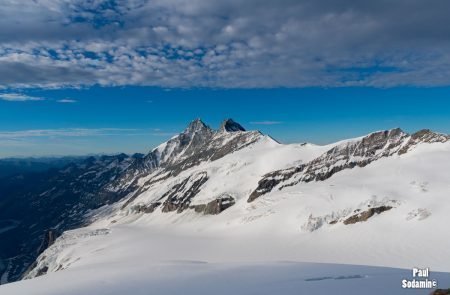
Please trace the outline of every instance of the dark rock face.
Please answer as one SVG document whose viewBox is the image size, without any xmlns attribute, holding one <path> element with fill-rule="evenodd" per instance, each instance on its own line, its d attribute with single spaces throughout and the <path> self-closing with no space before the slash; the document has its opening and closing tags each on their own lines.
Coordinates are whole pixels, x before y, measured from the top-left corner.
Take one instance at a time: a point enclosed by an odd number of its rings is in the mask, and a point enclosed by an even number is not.
<svg viewBox="0 0 450 295">
<path fill-rule="evenodd" d="M 169 212 L 176 211 L 180 213 L 189 207 L 192 198 L 196 196 L 200 190 L 201 186 L 208 180 L 207 172 L 203 172 L 190 176 L 184 180 L 180 183 L 175 185 L 167 192 L 160 199 L 167 199 L 163 204 L 162 212 Z"/>
<path fill-rule="evenodd" d="M 421 143 L 445 142 L 450 140 L 450 136 L 434 133 L 428 130 L 422 130 L 410 136 L 398 128 L 392 130 L 377 132 L 371 134 L 359 140 L 342 144 L 334 147 L 319 157 L 306 164 L 299 165 L 299 166 L 273 172 L 266 175 L 259 181 L 258 186 L 249 196 L 248 202 L 252 202 L 259 197 L 271 191 L 277 186 L 280 190 L 286 187 L 294 185 L 300 182 L 322 181 L 345 169 L 351 169 L 355 167 L 363 167 L 381 158 L 405 153 L 413 147 Z"/>
<path fill-rule="evenodd" d="M 247 202 L 252 202 L 260 196 L 265 194 L 271 191 L 274 187 L 283 182 L 289 179 L 294 175 L 304 170 L 305 165 L 300 165 L 300 166 L 288 169 L 275 171 L 267 174 L 258 182 L 258 187 L 250 195 Z"/>
<path fill-rule="evenodd" d="M 38 274 L 37 272 L 36 277 L 38 277 L 44 275 L 48 272 L 48 267 L 46 266 L 42 267 L 44 268 L 39 269 Z"/>
<path fill-rule="evenodd" d="M 233 197 L 229 196 L 225 196 L 218 198 L 206 204 L 202 204 L 191 206 L 190 207 L 190 208 L 195 210 L 195 212 L 200 213 L 202 213 L 206 215 L 215 215 L 219 214 L 228 208 L 234 205 L 235 204 L 235 200 Z"/>
<path fill-rule="evenodd" d="M 353 224 L 354 224 L 358 222 L 363 222 L 374 216 L 375 214 L 379 214 L 386 211 L 390 210 L 394 207 L 388 206 L 379 206 L 381 207 L 371 208 L 367 210 L 351 216 L 342 222 L 346 225 Z"/>
<path fill-rule="evenodd" d="M 240 124 L 231 119 L 227 119 L 221 124 L 220 131 L 231 132 L 247 131 L 240 125 Z"/>
<path fill-rule="evenodd" d="M 43 252 L 54 243 L 57 237 L 57 234 L 55 230 L 51 229 L 49 230 L 47 230 L 44 235 L 44 238 L 38 252 L 40 254 Z"/>
</svg>

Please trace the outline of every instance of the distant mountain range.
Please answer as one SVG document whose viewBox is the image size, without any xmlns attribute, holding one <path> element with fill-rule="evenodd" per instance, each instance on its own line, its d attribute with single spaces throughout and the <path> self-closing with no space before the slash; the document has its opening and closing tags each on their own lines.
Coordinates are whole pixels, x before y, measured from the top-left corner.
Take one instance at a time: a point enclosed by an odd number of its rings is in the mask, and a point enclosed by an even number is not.
<svg viewBox="0 0 450 295">
<path fill-rule="evenodd" d="M 35 172 L 43 172 L 50 169 L 55 168 L 60 168 L 70 163 L 79 161 L 85 158 L 81 156 L 66 156 L 64 157 L 37 157 L 15 158 L 6 158 L 0 159 L 0 178 L 13 175 L 20 174 Z"/>
</svg>

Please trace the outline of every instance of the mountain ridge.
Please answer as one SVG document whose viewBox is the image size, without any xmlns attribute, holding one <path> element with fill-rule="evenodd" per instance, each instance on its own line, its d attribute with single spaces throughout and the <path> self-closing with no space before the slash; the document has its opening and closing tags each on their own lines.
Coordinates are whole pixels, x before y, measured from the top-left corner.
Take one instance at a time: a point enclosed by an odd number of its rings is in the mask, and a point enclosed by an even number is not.
<svg viewBox="0 0 450 295">
<path fill-rule="evenodd" d="M 285 184 L 279 188 L 280 190 L 287 186 L 292 186 L 299 182 L 307 182 L 315 180 L 324 180 L 343 169 L 352 168 L 356 166 L 363 167 L 382 157 L 388 157 L 396 154 L 401 155 L 407 153 L 408 150 L 421 143 L 446 142 L 450 140 L 450 136 L 433 132 L 427 129 L 424 129 L 409 135 L 399 128 L 394 129 L 374 132 L 353 141 L 348 141 L 332 148 L 325 154 L 309 163 L 290 168 L 284 171 L 277 171 L 265 176 L 259 183 L 258 187 L 249 197 L 248 202 L 251 202 L 260 196 L 270 191 L 281 183 L 286 181 L 299 174 L 304 173 L 299 178 L 292 182 Z M 340 161 L 346 162 L 339 165 L 335 165 Z"/>
</svg>

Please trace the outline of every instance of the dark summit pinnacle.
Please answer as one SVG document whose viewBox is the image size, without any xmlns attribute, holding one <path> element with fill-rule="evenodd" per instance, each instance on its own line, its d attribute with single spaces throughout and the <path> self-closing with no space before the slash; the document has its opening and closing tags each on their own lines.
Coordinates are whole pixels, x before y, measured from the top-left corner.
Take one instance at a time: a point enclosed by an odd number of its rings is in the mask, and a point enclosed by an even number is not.
<svg viewBox="0 0 450 295">
<path fill-rule="evenodd" d="M 246 131 L 240 124 L 231 119 L 226 119 L 228 120 L 223 121 L 222 125 L 221 123 L 220 131 L 233 132 L 242 131 Z"/>
</svg>

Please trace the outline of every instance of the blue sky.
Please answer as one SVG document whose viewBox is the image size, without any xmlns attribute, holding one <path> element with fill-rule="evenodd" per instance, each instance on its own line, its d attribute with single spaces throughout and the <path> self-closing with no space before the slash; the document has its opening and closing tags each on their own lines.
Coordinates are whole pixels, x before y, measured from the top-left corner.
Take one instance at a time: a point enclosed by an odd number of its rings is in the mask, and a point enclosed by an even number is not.
<svg viewBox="0 0 450 295">
<path fill-rule="evenodd" d="M 145 152 L 184 129 L 189 122 L 198 117 L 213 128 L 217 128 L 223 119 L 231 117 L 248 129 L 260 130 L 285 143 L 306 141 L 321 144 L 366 134 L 373 131 L 398 127 L 410 132 L 426 128 L 450 134 L 450 88 L 391 88 L 385 89 L 352 87 L 348 88 L 242 89 L 173 89 L 128 86 L 124 87 L 94 87 L 79 89 L 28 89 L 14 95 L 29 98 L 23 101 L 11 100 L 0 100 L 0 156 L 31 155 L 52 155 L 125 152 Z"/>
<path fill-rule="evenodd" d="M 376 130 L 400 126 L 407 131 L 427 128 L 449 133 L 450 55 L 450 0 L 352 1 L 319 0 L 214 0 L 32 0 L 25 7 L 22 1 L 4 1 L 0 8 L 0 157 L 14 156 L 130 152 L 144 152 L 178 132 L 192 119 L 199 117 L 216 128 L 224 118 L 232 117 L 249 129 L 258 129 L 284 142 L 309 142 L 324 143 L 360 135 Z"/>
</svg>

